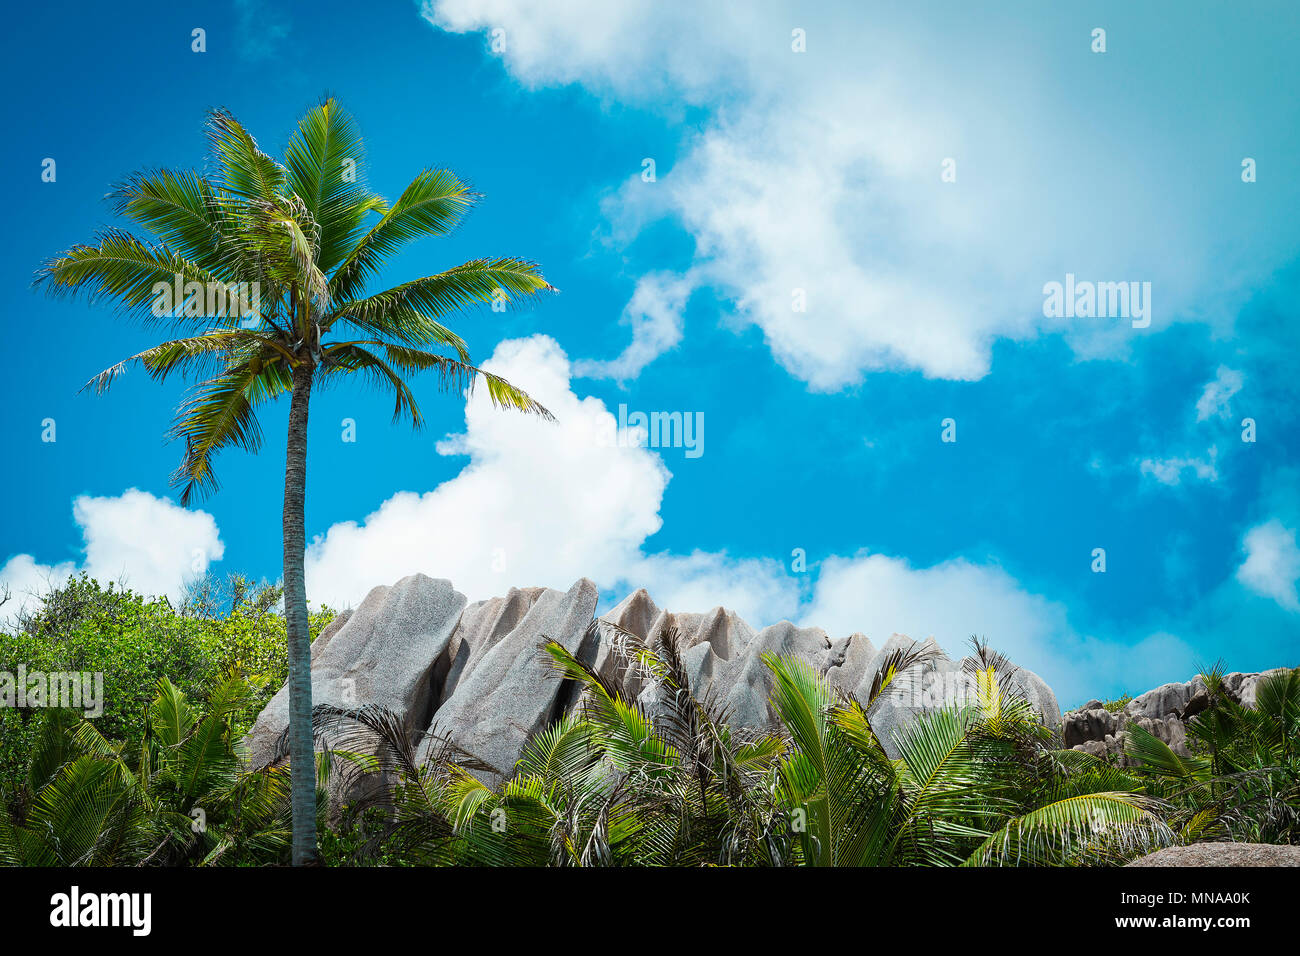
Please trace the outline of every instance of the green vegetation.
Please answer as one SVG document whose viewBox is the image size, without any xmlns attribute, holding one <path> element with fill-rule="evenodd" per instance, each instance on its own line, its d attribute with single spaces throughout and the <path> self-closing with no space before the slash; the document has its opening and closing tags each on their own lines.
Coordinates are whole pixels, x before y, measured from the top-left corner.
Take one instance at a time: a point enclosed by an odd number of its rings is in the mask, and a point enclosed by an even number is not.
<svg viewBox="0 0 1300 956">
<path fill-rule="evenodd" d="M 44 596 L 41 610 L 23 616 L 0 635 L 0 672 L 16 674 L 21 664 L 29 671 L 103 673 L 103 714 L 92 722 L 104 737 L 118 741 L 140 741 L 147 727 L 146 712 L 160 679 L 167 677 L 198 707 L 205 707 L 211 690 L 229 672 L 239 673 L 249 682 L 254 697 L 235 720 L 242 731 L 288 676 L 284 617 L 275 611 L 281 592 L 276 585 L 255 585 L 237 574 L 222 581 L 207 577 L 197 582 L 177 608 L 165 598 L 147 600 L 136 594 L 82 577 L 69 579 Z M 29 754 L 41 734 L 42 711 L 0 707 L 0 787 L 12 788 L 25 778 Z M 334 613 L 324 609 L 310 617 L 313 640 Z"/>
<path fill-rule="evenodd" d="M 316 762 L 316 817 L 323 830 L 321 858 L 330 865 L 754 865 L 758 866 L 1091 865 L 1118 863 L 1164 845 L 1211 839 L 1295 843 L 1300 830 L 1300 671 L 1284 671 L 1260 681 L 1256 708 L 1244 708 L 1229 697 L 1218 674 L 1207 674 L 1208 707 L 1187 723 L 1197 756 L 1181 757 L 1139 727 L 1132 727 L 1123 765 L 1060 746 L 1024 701 L 1009 693 L 992 665 L 978 670 L 979 701 L 928 713 L 907 727 L 892 758 L 872 728 L 872 711 L 923 654 L 901 651 L 881 666 L 866 701 L 842 695 L 800 658 L 767 656 L 779 729 L 765 734 L 733 729 L 719 703 L 689 686 L 674 633 L 650 647 L 624 632 L 615 647 L 655 693 L 635 700 L 552 641 L 539 648 L 558 678 L 578 683 L 580 705 L 529 742 L 510 779 L 489 785 L 475 760 L 446 741 L 423 737 L 383 710 L 316 708 L 315 727 L 334 747 Z M 0 823 L 0 863 L 21 865 L 264 865 L 290 862 L 290 784 L 284 766 L 250 772 L 241 756 L 241 739 L 260 707 L 285 681 L 284 625 L 275 588 L 205 581 L 177 608 L 83 579 L 70 580 L 0 640 L 0 669 L 40 661 L 105 672 L 106 711 L 96 720 L 63 710 L 0 711 L 0 743 L 6 762 Z M 364 797 L 328 820 L 327 788 L 365 782 Z"/>
<path fill-rule="evenodd" d="M 450 170 L 425 169 L 390 203 L 366 185 L 364 145 L 352 117 L 332 97 L 304 114 L 291 137 L 281 163 L 262 151 L 250 133 L 227 110 L 211 110 L 206 128 L 214 167 L 208 176 L 185 170 L 156 170 L 132 175 L 110 194 L 116 213 L 146 231 L 145 239 L 114 228 L 47 261 L 36 280 L 51 295 L 108 303 L 151 328 L 164 325 L 176 336 L 104 370 L 87 385 L 102 394 L 128 367 L 138 364 L 159 383 L 175 375 L 195 382 L 187 399 L 177 409 L 171 436 L 184 442 L 184 456 L 172 479 L 181 489 L 181 504 L 218 487 L 213 458 L 226 446 L 257 452 L 262 436 L 257 412 L 270 400 L 290 396 L 282 520 L 284 603 L 290 677 L 290 757 L 294 811 L 294 864 L 309 864 L 316 856 L 309 619 L 304 570 L 307 425 L 312 392 L 346 380 L 377 387 L 394 397 L 394 422 L 405 416 L 418 429 L 423 418 L 406 379 L 420 372 L 433 372 L 440 388 L 459 396 L 483 380 L 493 405 L 550 418 L 550 412 L 508 381 L 472 366 L 464 340 L 442 322 L 475 303 L 503 306 L 552 290 L 534 264 L 514 257 L 476 260 L 384 290 L 373 288 L 386 263 L 415 239 L 448 236 L 479 198 Z"/>
<path fill-rule="evenodd" d="M 17 811 L 0 816 L 0 864 L 36 866 L 171 865 L 274 859 L 289 846 L 288 774 L 279 768 L 248 772 L 236 751 L 237 715 L 246 712 L 256 697 L 244 678 L 230 674 L 213 685 L 203 717 L 172 682 L 162 677 L 147 711 L 143 735 L 138 743 L 127 747 L 104 738 L 93 721 L 77 719 L 74 711 L 49 710 L 31 752 L 26 777 L 7 795 Z"/>
<path fill-rule="evenodd" d="M 1203 675 L 1211 705 L 1187 723 L 1190 756 L 1182 757 L 1140 726 L 1130 725 L 1125 756 L 1150 793 L 1165 800 L 1172 809 L 1169 817 L 1184 841 L 1211 839 L 1261 843 L 1300 844 L 1300 668 L 1267 676 L 1258 684 L 1255 708 L 1247 708 L 1228 697 L 1219 670 Z"/>
</svg>

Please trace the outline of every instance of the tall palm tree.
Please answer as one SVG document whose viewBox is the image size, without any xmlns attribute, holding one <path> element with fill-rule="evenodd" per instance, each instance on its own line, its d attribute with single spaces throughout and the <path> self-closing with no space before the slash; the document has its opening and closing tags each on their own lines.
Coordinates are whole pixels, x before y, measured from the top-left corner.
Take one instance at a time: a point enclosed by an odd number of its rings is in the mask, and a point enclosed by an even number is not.
<svg viewBox="0 0 1300 956">
<path fill-rule="evenodd" d="M 406 416 L 417 429 L 423 417 L 403 375 L 433 370 L 443 390 L 459 392 L 483 380 L 495 405 L 551 418 L 546 409 L 508 381 L 472 366 L 464 341 L 441 322 L 448 314 L 474 303 L 508 304 L 551 289 L 535 264 L 516 258 L 480 259 L 378 292 L 368 289 L 386 260 L 416 238 L 448 235 L 478 198 L 463 181 L 447 170 L 426 169 L 390 204 L 365 186 L 363 145 L 352 117 L 330 98 L 302 116 L 280 163 L 263 152 L 242 125 L 224 109 L 210 112 L 207 128 L 214 164 L 210 174 L 164 170 L 133 174 L 110 194 L 117 213 L 148 229 L 152 242 L 112 228 L 48 261 L 36 278 L 51 294 L 115 301 L 125 313 L 177 336 L 101 372 L 86 386 L 102 393 L 124 369 L 137 362 L 158 382 L 175 372 L 198 380 L 178 411 L 171 435 L 184 441 L 184 457 L 174 476 L 183 504 L 218 487 L 212 457 L 229 444 L 256 452 L 262 437 L 255 411 L 267 401 L 289 393 L 283 520 L 283 577 L 290 670 L 290 754 L 293 813 L 293 862 L 304 865 L 316 857 L 315 797 L 308 617 L 304 575 L 304 510 L 308 408 L 313 388 L 357 372 L 395 396 L 394 422 Z"/>
</svg>

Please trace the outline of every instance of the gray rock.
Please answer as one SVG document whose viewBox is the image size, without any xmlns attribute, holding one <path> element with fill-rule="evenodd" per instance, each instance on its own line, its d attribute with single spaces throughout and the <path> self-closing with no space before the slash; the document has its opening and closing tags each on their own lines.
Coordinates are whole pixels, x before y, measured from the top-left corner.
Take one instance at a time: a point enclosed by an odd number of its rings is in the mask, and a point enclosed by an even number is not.
<svg viewBox="0 0 1300 956">
<path fill-rule="evenodd" d="M 1119 728 L 1120 718 L 1103 707 L 1096 707 L 1070 713 L 1065 716 L 1062 723 L 1062 736 L 1064 745 L 1070 749 L 1084 742 L 1103 740 L 1108 734 L 1112 734 Z"/>
<path fill-rule="evenodd" d="M 598 599 L 597 587 L 585 577 L 574 584 L 566 594 L 552 589 L 541 590 L 520 621 L 506 633 L 498 636 L 480 658 L 471 654 L 471 665 L 464 670 L 451 694 L 434 714 L 429 732 L 450 741 L 492 769 L 482 773 L 488 783 L 510 774 L 527 738 L 543 729 L 562 715 L 572 701 L 567 697 L 574 689 L 571 683 L 557 680 L 538 649 L 543 640 L 552 639 L 588 663 L 595 660 L 597 648 L 594 636 L 588 637 Z"/>
<path fill-rule="evenodd" d="M 774 730 L 780 723 L 769 702 L 771 687 L 771 671 L 762 659 L 764 654 L 802 656 L 815 666 L 823 660 L 830 647 L 830 640 L 821 628 L 799 628 L 787 620 L 761 630 L 744 649 L 744 653 L 721 665 L 716 665 L 715 682 L 721 679 L 727 707 L 734 723 L 739 726 L 759 730 Z"/>
<path fill-rule="evenodd" d="M 629 632 L 644 642 L 648 639 L 662 613 L 643 587 L 634 592 L 599 619 L 603 622 L 607 622 L 622 630 Z M 627 662 L 615 649 L 620 639 L 616 628 L 601 628 L 600 640 L 593 669 L 604 678 L 627 678 L 626 670 Z"/>
<path fill-rule="evenodd" d="M 432 674 L 437 660 L 445 654 L 466 600 L 448 581 L 415 573 L 390 586 L 375 587 L 353 612 L 339 615 L 313 644 L 312 674 L 313 705 L 327 704 L 347 710 L 376 705 L 397 714 L 416 732 L 421 730 L 433 705 Z M 263 766 L 280 758 L 279 741 L 288 725 L 289 692 L 287 684 L 274 696 L 255 721 L 245 741 L 252 766 Z M 344 770 L 332 780 L 331 799 L 335 807 L 357 795 L 353 781 L 343 782 L 348 775 Z"/>
<path fill-rule="evenodd" d="M 1172 714 L 1179 714 L 1185 709 L 1194 692 L 1190 681 L 1182 683 L 1167 683 L 1130 700 L 1124 708 L 1124 712 L 1129 718 L 1148 717 L 1157 717 L 1162 718 Z"/>
<path fill-rule="evenodd" d="M 1106 746 L 1104 742 L 1099 740 L 1089 740 L 1075 746 L 1071 749 L 1082 751 L 1099 758 L 1105 758 L 1107 754 Z"/>
<path fill-rule="evenodd" d="M 649 639 L 653 642 L 668 627 L 675 627 L 679 634 L 680 647 L 687 650 L 706 642 L 720 659 L 729 660 L 741 653 L 750 645 L 754 637 L 754 630 L 735 613 L 719 606 L 703 614 L 675 612 L 662 614 L 653 628 Z"/>
<path fill-rule="evenodd" d="M 1244 707 L 1255 708 L 1257 700 L 1258 685 L 1264 678 L 1282 671 L 1287 668 L 1277 668 L 1254 674 L 1243 675 L 1239 687 L 1239 701 Z"/>
<path fill-rule="evenodd" d="M 1221 842 L 1204 842 L 1183 846 L 1169 847 L 1147 855 L 1125 865 L 1132 867 L 1300 867 L 1300 847 L 1283 845 Z"/>
<path fill-rule="evenodd" d="M 436 707 L 440 707 L 449 700 L 461 682 L 495 646 L 516 628 L 546 588 L 511 588 L 505 596 L 477 602 L 465 608 L 457 625 L 450 644 L 446 661 L 442 663 L 435 678 L 438 689 Z"/>
<path fill-rule="evenodd" d="M 832 654 L 826 673 L 826 678 L 832 685 L 850 694 L 855 692 L 861 682 L 869 664 L 876 655 L 876 650 L 870 640 L 862 633 L 855 633 L 832 646 Z"/>
<path fill-rule="evenodd" d="M 1125 728 L 1135 725 L 1144 729 L 1168 745 L 1178 756 L 1190 756 L 1187 741 L 1187 723 L 1209 707 L 1210 695 L 1200 675 L 1189 681 L 1164 684 L 1131 700 L 1119 714 L 1108 715 L 1094 699 L 1079 710 L 1066 715 L 1062 721 L 1062 735 L 1065 746 L 1080 750 L 1083 743 L 1100 742 L 1109 748 L 1109 752 L 1122 755 L 1115 742 L 1126 738 Z M 1248 674 L 1234 672 L 1222 675 L 1227 696 L 1247 707 L 1253 707 L 1259 681 L 1273 671 Z"/>
<path fill-rule="evenodd" d="M 346 609 L 337 615 L 324 627 L 311 646 L 310 656 L 313 663 L 328 644 L 333 637 L 347 622 L 352 614 L 352 609 Z"/>
</svg>

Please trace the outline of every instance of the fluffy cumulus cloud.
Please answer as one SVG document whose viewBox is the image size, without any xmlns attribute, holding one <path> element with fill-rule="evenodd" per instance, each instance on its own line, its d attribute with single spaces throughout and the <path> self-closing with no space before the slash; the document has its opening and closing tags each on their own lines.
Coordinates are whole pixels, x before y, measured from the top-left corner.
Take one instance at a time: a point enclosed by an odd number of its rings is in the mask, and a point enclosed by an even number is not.
<svg viewBox="0 0 1300 956">
<path fill-rule="evenodd" d="M 861 630 L 878 646 L 895 631 L 916 638 L 931 637 L 953 657 L 966 655 L 972 635 L 987 640 L 992 647 L 1045 677 L 1064 706 L 1079 703 L 1120 673 L 1135 686 L 1154 685 L 1195 669 L 1195 653 L 1185 641 L 1166 633 L 1152 633 L 1133 645 L 1079 633 L 1071 624 L 1064 605 L 1030 591 L 1000 566 L 955 559 L 920 569 L 899 557 L 865 553 L 850 557 L 834 557 L 823 562 L 813 598 L 801 613 L 805 624 L 821 626 L 834 636 Z"/>
<path fill-rule="evenodd" d="M 339 606 L 357 603 L 369 589 L 416 571 L 450 579 L 472 599 L 486 598 L 522 583 L 564 588 L 586 575 L 607 591 L 646 585 L 659 600 L 679 607 L 723 603 L 758 618 L 782 613 L 793 592 L 776 561 L 733 561 L 721 554 L 672 555 L 646 552 L 645 541 L 661 527 L 660 505 L 670 474 L 656 453 L 644 446 L 644 429 L 619 429 L 617 419 L 600 400 L 573 392 L 569 359 L 553 339 L 539 336 L 501 343 L 485 367 L 527 387 L 559 420 L 554 424 L 494 410 L 485 392 L 477 389 L 467 404 L 465 431 L 439 444 L 441 453 L 469 457 L 461 473 L 426 493 L 400 492 L 361 521 L 336 524 L 312 543 L 307 554 L 308 589 L 313 599 Z"/>
<path fill-rule="evenodd" d="M 224 549 L 214 517 L 204 511 L 184 509 L 171 501 L 133 488 L 120 495 L 103 497 L 80 496 L 73 501 L 73 515 L 84 539 L 81 560 L 44 564 L 28 553 L 11 556 L 0 570 L 0 586 L 12 595 L 2 609 L 7 616 L 38 606 L 41 593 L 72 575 L 84 572 L 102 582 L 119 582 L 144 595 L 179 598 L 186 584 L 224 556 Z"/>
<path fill-rule="evenodd" d="M 1300 594 L 1297 589 L 1297 583 L 1300 579 L 1300 548 L 1297 544 L 1297 532 L 1276 518 L 1249 529 L 1244 538 L 1242 547 L 1246 558 L 1237 570 L 1237 579 L 1252 592 L 1271 599 L 1287 611 L 1300 612 Z"/>
<path fill-rule="evenodd" d="M 600 400 L 574 392 L 570 360 L 551 338 L 540 336 L 502 342 L 486 366 L 522 383 L 557 415 L 557 425 L 495 411 L 480 391 L 467 402 L 465 431 L 440 443 L 440 452 L 468 458 L 460 473 L 427 492 L 399 492 L 361 521 L 336 524 L 314 540 L 307 553 L 308 590 L 313 599 L 337 607 L 356 605 L 370 588 L 416 571 L 449 579 L 473 600 L 500 594 L 511 586 L 538 585 L 566 588 L 580 576 L 591 577 L 606 595 L 606 604 L 644 586 L 659 606 L 678 611 L 703 611 L 723 604 L 757 627 L 785 619 L 822 627 L 835 638 L 860 630 L 878 644 L 895 632 L 936 639 L 948 652 L 961 657 L 968 636 L 978 634 L 1049 680 L 1065 700 L 1080 699 L 1122 663 L 1125 674 L 1159 683 L 1195 665 L 1190 651 L 1176 636 L 1154 635 L 1133 647 L 1081 635 L 1072 628 L 1062 605 L 1030 591 L 999 566 L 955 560 L 918 568 L 899 557 L 865 553 L 821 560 L 809 585 L 776 560 L 702 551 L 681 554 L 647 548 L 647 540 L 660 528 L 662 497 L 671 476 L 656 451 L 645 447 L 643 430 L 619 430 L 617 420 Z"/>
<path fill-rule="evenodd" d="M 543 9 L 524 0 L 426 0 L 423 16 L 439 30 L 485 33 L 508 71 L 525 86 L 580 83 L 598 97 L 674 112 L 683 102 L 703 108 L 704 121 L 689 126 L 675 164 L 649 184 L 636 174 L 617 190 L 609 211 L 634 234 L 640 225 L 663 216 L 678 223 L 697 244 L 693 281 L 713 288 L 739 326 L 756 325 L 779 363 L 817 390 L 836 390 L 877 369 L 905 369 L 945 379 L 976 379 L 989 372 L 993 341 L 1061 331 L 1084 356 L 1123 355 L 1135 334 L 1151 334 L 1178 318 L 1224 320 L 1241 289 L 1210 285 L 1208 264 L 1232 255 L 1243 286 L 1275 260 L 1249 252 L 1275 227 L 1245 229 L 1230 179 L 1207 186 L 1193 162 L 1169 163 L 1169 154 L 1215 138 L 1192 126 L 1151 127 L 1150 116 L 1165 114 L 1160 83 L 1129 82 L 1121 98 L 1097 79 L 1115 60 L 1087 53 L 1087 35 L 1069 15 L 1048 13 L 1032 31 L 994 11 L 973 19 L 962 3 L 945 16 L 894 7 L 883 17 L 863 17 L 854 4 L 714 5 L 586 0 Z M 1065 320 L 1043 316 L 1043 288 L 1071 273 L 1084 282 L 1151 282 L 1152 328 L 1138 332 L 1122 317 Z M 628 374 L 676 339 L 636 333 L 631 347 L 614 365 Z M 1129 23 L 1130 43 L 1151 43 L 1150 24 Z"/>
</svg>

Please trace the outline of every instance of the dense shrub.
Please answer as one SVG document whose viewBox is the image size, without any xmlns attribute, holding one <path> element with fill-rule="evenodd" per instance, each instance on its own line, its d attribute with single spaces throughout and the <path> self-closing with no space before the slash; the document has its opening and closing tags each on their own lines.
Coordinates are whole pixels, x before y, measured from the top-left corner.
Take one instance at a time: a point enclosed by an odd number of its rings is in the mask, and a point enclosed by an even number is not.
<svg viewBox="0 0 1300 956">
<path fill-rule="evenodd" d="M 209 577 L 198 582 L 177 606 L 166 598 L 149 599 L 110 584 L 106 586 L 84 575 L 68 580 L 45 595 L 40 609 L 6 626 L 0 634 L 0 672 L 61 671 L 103 673 L 103 713 L 93 723 L 105 739 L 136 742 L 144 735 L 146 707 L 154 696 L 159 680 L 167 677 L 203 713 L 211 690 L 229 670 L 242 675 L 253 688 L 252 704 L 234 717 L 235 729 L 241 732 L 287 678 L 287 655 L 284 619 L 275 611 L 281 594 L 275 585 L 254 585 L 237 575 L 220 582 Z M 21 777 L 41 724 L 37 710 L 0 707 L 0 786 L 8 792 Z M 324 610 L 311 618 L 313 639 L 333 614 Z"/>
</svg>

